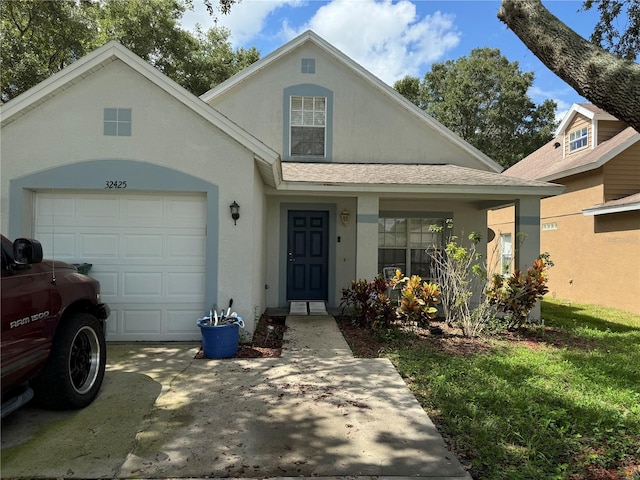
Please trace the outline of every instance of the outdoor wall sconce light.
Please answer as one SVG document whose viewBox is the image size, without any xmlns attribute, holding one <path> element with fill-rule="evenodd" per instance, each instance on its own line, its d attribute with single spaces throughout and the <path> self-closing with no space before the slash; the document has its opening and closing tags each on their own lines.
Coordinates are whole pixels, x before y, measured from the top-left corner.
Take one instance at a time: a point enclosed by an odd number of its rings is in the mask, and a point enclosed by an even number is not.
<svg viewBox="0 0 640 480">
<path fill-rule="evenodd" d="M 233 220 L 234 220 L 234 225 L 236 225 L 236 223 L 240 216 L 239 211 L 240 206 L 234 201 L 230 206 L 231 215 Z"/>
<path fill-rule="evenodd" d="M 345 226 L 349 223 L 350 217 L 350 213 L 347 211 L 349 210 L 344 209 L 341 213 L 340 215 L 341 219 L 341 223 Z"/>
</svg>

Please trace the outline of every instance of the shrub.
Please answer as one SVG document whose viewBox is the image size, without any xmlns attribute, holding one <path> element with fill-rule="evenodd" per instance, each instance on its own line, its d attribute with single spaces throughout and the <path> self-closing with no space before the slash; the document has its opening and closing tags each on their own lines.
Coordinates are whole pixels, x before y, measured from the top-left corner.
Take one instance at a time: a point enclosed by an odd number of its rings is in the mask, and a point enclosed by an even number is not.
<svg viewBox="0 0 640 480">
<path fill-rule="evenodd" d="M 441 303 L 439 299 L 441 293 L 437 285 L 422 280 L 420 276 L 414 275 L 410 277 L 405 277 L 399 269 L 389 284 L 395 289 L 400 289 L 400 294 L 399 305 L 396 311 L 396 315 L 400 321 L 406 324 L 428 326 L 429 320 L 435 317 L 437 310 L 434 305 Z"/>
<path fill-rule="evenodd" d="M 350 287 L 342 289 L 341 307 L 350 309 L 354 323 L 371 329 L 376 330 L 393 323 L 394 317 L 394 307 L 390 298 L 387 292 L 388 284 L 380 275 L 370 282 L 365 280 L 352 281 Z"/>
<path fill-rule="evenodd" d="M 491 282 L 486 292 L 487 299 L 490 305 L 495 305 L 499 312 L 503 312 L 509 329 L 516 329 L 527 323 L 530 312 L 536 304 L 536 302 L 548 292 L 547 281 L 547 271 L 554 263 L 550 261 L 548 252 L 539 256 L 528 269 L 526 273 L 522 273 L 518 268 L 507 278 L 497 274 L 493 275 Z"/>
</svg>

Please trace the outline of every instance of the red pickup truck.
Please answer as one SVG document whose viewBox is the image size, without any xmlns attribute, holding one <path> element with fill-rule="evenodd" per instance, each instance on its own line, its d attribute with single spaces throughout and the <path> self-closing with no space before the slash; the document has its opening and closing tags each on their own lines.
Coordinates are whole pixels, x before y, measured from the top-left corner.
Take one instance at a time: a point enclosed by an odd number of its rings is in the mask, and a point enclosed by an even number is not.
<svg viewBox="0 0 640 480">
<path fill-rule="evenodd" d="M 100 282 L 78 272 L 77 266 L 63 262 L 43 259 L 42 245 L 35 239 L 18 239 L 13 242 L 1 236 L 1 372 L 2 414 L 3 418 L 33 398 L 42 406 L 55 409 L 81 408 L 91 403 L 98 393 L 104 376 L 106 359 L 105 328 L 110 309 L 100 300 Z"/>
</svg>

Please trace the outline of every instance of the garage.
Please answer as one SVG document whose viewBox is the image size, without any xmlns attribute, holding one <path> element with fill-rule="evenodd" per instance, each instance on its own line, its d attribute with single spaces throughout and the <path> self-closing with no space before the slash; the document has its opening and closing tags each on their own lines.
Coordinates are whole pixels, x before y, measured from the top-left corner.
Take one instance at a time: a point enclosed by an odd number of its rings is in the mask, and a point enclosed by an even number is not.
<svg viewBox="0 0 640 480">
<path fill-rule="evenodd" d="M 101 282 L 103 299 L 110 307 L 112 312 L 108 322 L 107 341 L 148 341 L 197 340 L 201 336 L 194 322 L 203 315 L 205 296 L 206 233 L 206 196 L 198 194 L 162 193 L 117 193 L 111 190 L 107 192 L 38 192 L 35 197 L 34 212 L 34 236 L 42 242 L 46 257 L 76 263 L 89 263 L 93 265 L 89 274 Z"/>
</svg>

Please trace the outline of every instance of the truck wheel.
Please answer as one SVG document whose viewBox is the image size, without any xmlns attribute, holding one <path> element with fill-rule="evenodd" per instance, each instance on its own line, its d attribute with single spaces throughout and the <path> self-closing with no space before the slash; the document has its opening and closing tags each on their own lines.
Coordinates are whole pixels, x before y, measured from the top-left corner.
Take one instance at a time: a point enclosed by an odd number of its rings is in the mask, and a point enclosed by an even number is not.
<svg viewBox="0 0 640 480">
<path fill-rule="evenodd" d="M 102 384 L 106 363 L 106 346 L 102 324 L 93 316 L 87 313 L 76 313 L 62 320 L 54 337 L 51 353 L 43 370 L 32 382 L 35 393 L 36 399 L 42 406 L 55 409 L 73 409 L 82 408 L 90 404 L 96 396 Z"/>
</svg>

